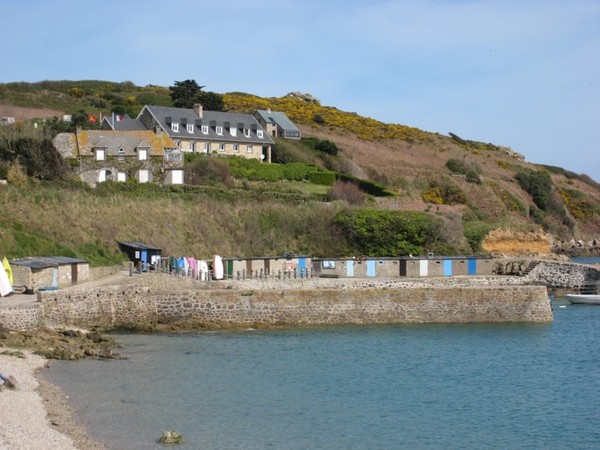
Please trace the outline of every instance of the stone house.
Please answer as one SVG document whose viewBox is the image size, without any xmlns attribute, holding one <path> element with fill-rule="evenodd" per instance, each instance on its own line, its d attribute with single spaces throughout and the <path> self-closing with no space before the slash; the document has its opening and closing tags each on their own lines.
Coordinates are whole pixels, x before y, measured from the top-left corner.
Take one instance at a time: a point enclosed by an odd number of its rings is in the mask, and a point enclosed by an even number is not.
<svg viewBox="0 0 600 450">
<path fill-rule="evenodd" d="M 257 121 L 255 117 L 249 114 L 213 111 L 204 111 L 201 104 L 197 104 L 191 109 L 146 105 L 141 111 L 136 119 L 148 130 L 152 130 L 159 136 L 165 134 L 171 138 L 182 152 L 211 154 L 229 156 L 239 156 L 250 159 L 264 160 L 271 163 L 271 151 L 274 141 Z"/>
<path fill-rule="evenodd" d="M 272 111 L 269 109 L 267 110 L 257 110 L 255 116 L 260 124 L 270 136 L 277 137 L 281 137 L 289 139 L 301 139 L 301 132 L 293 122 L 289 119 L 285 113 Z"/>
<path fill-rule="evenodd" d="M 91 185 L 106 181 L 124 182 L 130 179 L 134 179 L 140 183 L 152 182 L 164 184 L 183 184 L 183 155 L 166 133 L 158 135 L 151 131 L 145 130 L 116 131 L 112 130 L 83 130 L 79 129 L 74 133 L 59 133 L 52 142 L 63 158 L 69 159 L 76 168 L 81 179 Z"/>
</svg>

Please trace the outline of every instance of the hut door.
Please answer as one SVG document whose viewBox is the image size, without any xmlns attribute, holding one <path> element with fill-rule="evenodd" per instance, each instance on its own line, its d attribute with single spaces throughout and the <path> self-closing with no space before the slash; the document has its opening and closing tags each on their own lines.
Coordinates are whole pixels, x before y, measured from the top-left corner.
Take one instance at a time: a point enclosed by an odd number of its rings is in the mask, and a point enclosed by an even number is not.
<svg viewBox="0 0 600 450">
<path fill-rule="evenodd" d="M 399 276 L 402 277 L 406 277 L 407 275 L 407 261 L 405 260 L 400 260 L 399 269 Z"/>
<path fill-rule="evenodd" d="M 78 282 L 78 275 L 77 264 L 72 264 L 71 267 L 71 284 L 77 284 Z"/>
<path fill-rule="evenodd" d="M 376 268 L 375 263 L 377 263 L 373 260 L 368 260 L 367 263 L 367 277 L 375 277 L 376 275 Z"/>
<path fill-rule="evenodd" d="M 347 264 L 347 276 L 350 277 L 354 277 L 354 261 L 352 260 L 348 260 L 346 264 Z"/>
<path fill-rule="evenodd" d="M 469 259 L 468 264 L 468 275 L 475 275 L 477 274 L 476 259 Z"/>
<path fill-rule="evenodd" d="M 423 277 L 429 276 L 428 275 L 428 260 L 420 260 L 419 263 L 419 275 Z"/>
<path fill-rule="evenodd" d="M 299 258 L 298 263 L 298 275 L 300 276 L 304 276 L 306 271 L 306 259 L 304 258 Z"/>
<path fill-rule="evenodd" d="M 227 278 L 229 279 L 233 279 L 233 271 L 234 263 L 233 259 L 231 259 L 227 261 Z"/>
<path fill-rule="evenodd" d="M 140 258 L 142 262 L 142 271 L 146 271 L 147 267 L 147 262 L 148 264 L 147 258 L 148 260 L 147 250 L 141 250 L 141 258 Z"/>
<path fill-rule="evenodd" d="M 444 260 L 443 262 L 444 272 L 444 276 L 452 276 L 452 260 Z"/>
</svg>

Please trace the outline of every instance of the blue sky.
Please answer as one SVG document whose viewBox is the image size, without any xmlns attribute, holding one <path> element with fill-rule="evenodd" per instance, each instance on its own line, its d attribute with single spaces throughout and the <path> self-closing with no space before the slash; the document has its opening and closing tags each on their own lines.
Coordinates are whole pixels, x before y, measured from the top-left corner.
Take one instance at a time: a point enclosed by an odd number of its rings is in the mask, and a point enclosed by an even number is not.
<svg viewBox="0 0 600 450">
<path fill-rule="evenodd" d="M 600 127 L 600 0 L 395 0 L 230 0 L 223 2 L 196 0 L 143 1 L 87 0 L 0 0 L 2 48 L 0 82 L 97 79 L 169 86 L 176 80 L 194 79 L 207 90 L 218 92 L 241 91 L 267 97 L 279 97 L 295 90 L 311 94 L 325 104 L 390 123 L 398 123 L 444 134 L 452 132 L 464 138 L 509 146 L 532 162 L 559 166 L 600 179 L 600 151 L 597 134 Z"/>
</svg>

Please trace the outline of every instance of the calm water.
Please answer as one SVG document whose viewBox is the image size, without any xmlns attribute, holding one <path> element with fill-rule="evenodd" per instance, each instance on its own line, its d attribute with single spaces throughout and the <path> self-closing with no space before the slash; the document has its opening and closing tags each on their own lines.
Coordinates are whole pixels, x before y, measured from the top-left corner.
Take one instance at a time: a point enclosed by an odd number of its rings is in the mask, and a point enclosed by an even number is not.
<svg viewBox="0 0 600 450">
<path fill-rule="evenodd" d="M 164 448 L 156 442 L 165 429 L 175 429 L 183 435 L 186 442 L 177 449 L 436 449 L 440 448 L 513 449 L 600 449 L 600 306 L 573 306 L 559 300 L 554 303 L 555 323 L 543 325 L 434 325 L 316 328 L 278 331 L 208 332 L 180 335 L 120 335 L 118 340 L 127 344 L 125 361 L 86 361 L 53 363 L 47 378 L 61 386 L 75 403 L 80 418 L 93 437 L 104 442 L 109 449 L 141 449 Z"/>
</svg>

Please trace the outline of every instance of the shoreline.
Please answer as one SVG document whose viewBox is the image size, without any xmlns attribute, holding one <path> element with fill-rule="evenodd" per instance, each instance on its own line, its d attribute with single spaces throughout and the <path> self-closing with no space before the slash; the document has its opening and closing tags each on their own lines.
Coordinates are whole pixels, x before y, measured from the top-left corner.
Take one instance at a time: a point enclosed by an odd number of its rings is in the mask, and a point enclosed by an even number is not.
<svg viewBox="0 0 600 450">
<path fill-rule="evenodd" d="M 2 386 L 0 393 L 0 406 L 5 412 L 0 423 L 0 448 L 9 448 L 13 450 L 45 450 L 49 448 L 56 450 L 105 450 L 104 446 L 88 437 L 84 428 L 75 420 L 73 407 L 61 389 L 44 378 L 43 371 L 49 365 L 49 360 L 30 351 L 4 348 L 0 354 L 0 370 L 3 374 L 15 376 L 17 383 L 16 390 Z M 15 355 L 9 354 L 14 351 Z"/>
</svg>

